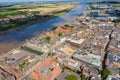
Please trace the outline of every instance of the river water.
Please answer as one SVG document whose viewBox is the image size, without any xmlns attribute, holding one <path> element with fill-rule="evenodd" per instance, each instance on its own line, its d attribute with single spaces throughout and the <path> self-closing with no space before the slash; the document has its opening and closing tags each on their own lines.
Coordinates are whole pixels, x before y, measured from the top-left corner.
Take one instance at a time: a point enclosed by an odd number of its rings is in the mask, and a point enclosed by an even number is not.
<svg viewBox="0 0 120 80">
<path fill-rule="evenodd" d="M 53 26 L 57 25 L 61 25 L 69 23 L 73 21 L 74 21 L 80 14 L 81 16 L 85 8 L 88 3 L 88 0 L 83 0 L 85 1 L 78 6 L 67 13 L 63 15 L 52 19 L 48 21 L 42 22 L 37 23 L 33 25 L 27 27 L 16 31 L 9 32 L 5 34 L 0 35 L 0 53 L 4 53 L 7 52 L 12 49 L 18 47 L 23 43 L 27 40 L 25 39 L 29 39 L 35 36 L 35 35 L 40 33 L 45 30 L 51 29 Z"/>
</svg>

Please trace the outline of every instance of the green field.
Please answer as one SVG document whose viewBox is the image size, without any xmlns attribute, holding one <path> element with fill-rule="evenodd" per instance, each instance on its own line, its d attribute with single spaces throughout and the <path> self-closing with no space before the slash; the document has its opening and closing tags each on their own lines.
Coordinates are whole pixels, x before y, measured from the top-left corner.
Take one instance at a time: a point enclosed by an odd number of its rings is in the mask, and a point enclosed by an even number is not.
<svg viewBox="0 0 120 80">
<path fill-rule="evenodd" d="M 8 15 L 15 14 L 19 11 L 13 10 L 15 11 L 4 11 L 0 12 L 0 15 Z"/>
<path fill-rule="evenodd" d="M 23 13 L 23 15 L 25 11 L 18 11 L 20 10 L 24 9 L 22 8 L 26 9 L 30 9 L 43 8 L 58 8 L 56 6 L 52 6 L 43 5 L 39 6 L 35 6 L 23 7 L 24 8 L 21 7 L 15 7 L 17 8 L 11 7 L 11 9 L 15 8 L 13 9 L 17 9 L 15 10 L 1 10 L 0 13 L 0 17 L 5 17 L 9 15 L 18 15 Z M 18 8 L 19 10 L 17 10 Z M 9 9 L 10 9 L 10 8 L 9 7 Z M 20 8 L 21 8 L 22 9 L 20 9 Z"/>
<path fill-rule="evenodd" d="M 21 11 L 13 10 L 10 10 L 6 11 L 0 11 L 0 18 L 4 18 L 3 19 L 8 16 L 11 15 L 13 16 L 18 15 L 25 15 L 27 13 L 25 11 Z"/>
<path fill-rule="evenodd" d="M 56 6 L 48 6 L 42 5 L 44 6 L 33 6 L 29 7 L 32 9 L 37 8 L 56 8 Z"/>
</svg>

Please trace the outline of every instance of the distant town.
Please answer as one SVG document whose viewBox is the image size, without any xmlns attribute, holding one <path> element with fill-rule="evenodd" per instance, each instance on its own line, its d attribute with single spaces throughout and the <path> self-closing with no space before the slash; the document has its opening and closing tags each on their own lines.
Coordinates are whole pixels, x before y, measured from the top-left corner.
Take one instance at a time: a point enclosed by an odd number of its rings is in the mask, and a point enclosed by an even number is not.
<svg viewBox="0 0 120 80">
<path fill-rule="evenodd" d="M 112 3 L 111 4 L 103 3 L 89 3 L 85 9 L 82 15 L 78 16 L 73 22 L 58 26 L 54 26 L 52 29 L 44 31 L 31 39 L 26 40 L 26 42 L 20 46 L 9 51 L 9 52 L 2 54 L 0 54 L 0 80 L 120 80 L 120 4 L 116 4 Z M 68 11 L 75 7 L 79 3 L 68 3 L 48 4 L 48 3 L 41 6 L 42 7 L 50 6 L 54 6 L 56 8 L 51 10 L 50 7 L 46 12 L 43 8 L 43 12 L 42 13 L 41 11 L 38 16 L 38 10 L 36 14 L 36 12 L 39 8 L 38 9 L 34 8 L 27 10 L 29 9 L 22 9 L 18 11 L 28 11 L 26 15 L 12 15 L 8 16 L 4 15 L 2 11 L 0 14 L 2 14 L 0 24 L 6 24 L 3 26 L 6 26 L 9 22 L 11 25 L 11 20 L 15 21 L 20 22 L 24 20 L 28 21 L 28 17 L 33 20 L 39 17 L 40 19 L 45 17 L 40 17 L 40 13 L 44 16 L 45 15 L 47 19 L 50 16 L 46 16 L 48 11 L 49 15 L 50 15 L 51 11 L 54 15 L 61 15 L 61 13 Z M 6 30 L 10 28 L 5 27 L 5 29 L 1 28 L 0 26 L 0 30 Z M 21 8 L 22 6 L 15 5 L 11 7 L 17 7 Z M 60 10 L 56 13 L 55 11 L 59 6 Z M 36 5 L 33 7 L 39 7 L 38 4 L 33 4 Z M 34 16 L 31 11 L 34 11 L 35 9 Z M 34 5 L 32 4 L 26 7 L 29 7 Z M 61 8 L 61 5 L 65 7 Z M 2 19 L 3 14 L 4 16 Z"/>
</svg>

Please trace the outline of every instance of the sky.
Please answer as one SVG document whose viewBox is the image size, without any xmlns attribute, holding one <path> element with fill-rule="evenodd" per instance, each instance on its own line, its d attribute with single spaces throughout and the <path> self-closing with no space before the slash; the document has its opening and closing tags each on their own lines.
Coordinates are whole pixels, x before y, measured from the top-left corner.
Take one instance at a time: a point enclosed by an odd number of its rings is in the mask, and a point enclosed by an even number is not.
<svg viewBox="0 0 120 80">
<path fill-rule="evenodd" d="M 25 2 L 38 1 L 72 1 L 70 0 L 0 0 L 0 2 Z M 74 0 L 76 1 L 78 0 Z"/>
</svg>

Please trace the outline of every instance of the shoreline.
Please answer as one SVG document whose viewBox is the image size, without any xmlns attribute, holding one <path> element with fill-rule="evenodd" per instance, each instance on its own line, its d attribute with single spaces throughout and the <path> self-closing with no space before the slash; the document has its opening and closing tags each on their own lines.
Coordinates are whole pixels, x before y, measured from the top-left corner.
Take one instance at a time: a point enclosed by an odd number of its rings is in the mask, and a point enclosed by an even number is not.
<svg viewBox="0 0 120 80">
<path fill-rule="evenodd" d="M 28 24 L 23 25 L 13 28 L 3 31 L 0 31 L 0 34 L 6 34 L 6 33 L 19 30 L 23 28 L 30 27 L 28 26 L 33 25 L 40 22 L 44 22 L 56 17 L 59 17 L 57 16 L 53 16 L 55 17 L 51 17 L 45 20 L 39 20 L 33 21 L 30 23 L 26 23 Z"/>
</svg>

